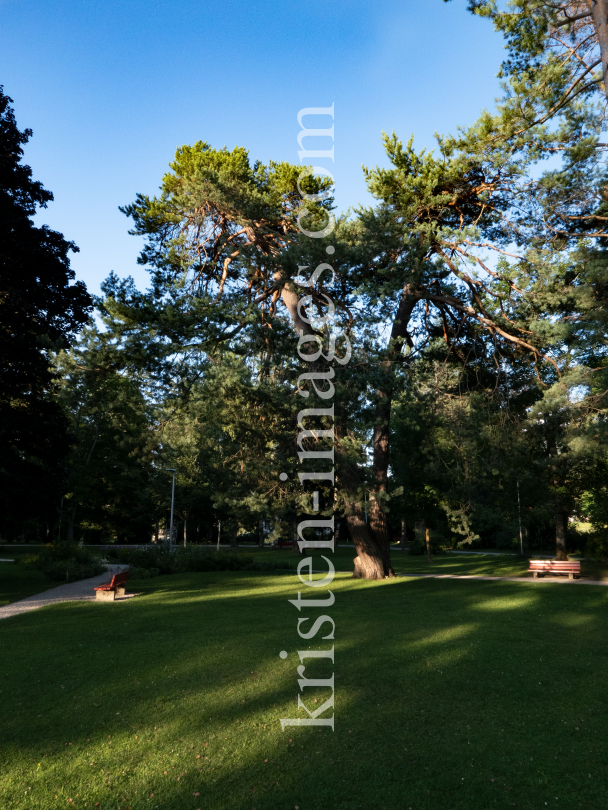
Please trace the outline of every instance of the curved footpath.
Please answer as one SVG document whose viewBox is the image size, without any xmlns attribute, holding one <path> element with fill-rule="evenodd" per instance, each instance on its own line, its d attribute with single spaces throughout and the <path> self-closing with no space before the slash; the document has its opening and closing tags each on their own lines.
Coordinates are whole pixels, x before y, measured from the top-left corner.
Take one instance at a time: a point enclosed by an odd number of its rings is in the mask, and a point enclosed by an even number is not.
<svg viewBox="0 0 608 810">
<path fill-rule="evenodd" d="M 0 608 L 0 619 L 24 613 L 48 605 L 69 601 L 96 601 L 94 587 L 108 581 L 108 577 L 127 569 L 129 566 L 109 566 L 106 572 L 97 576 L 52 588 L 39 594 L 33 595 Z M 130 594 L 117 600 L 129 598 Z"/>
<path fill-rule="evenodd" d="M 27 612 L 47 605 L 70 601 L 95 601 L 94 587 L 107 581 L 109 575 L 120 573 L 121 566 L 108 566 L 108 571 L 95 577 L 59 586 L 2 607 L 0 607 L 0 619 Z M 505 581 L 528 584 L 555 583 L 575 585 L 585 585 L 608 586 L 608 581 L 603 581 L 579 579 L 573 580 L 563 577 L 549 577 L 545 576 L 541 578 L 523 577 L 508 577 L 469 575 L 437 574 L 398 573 L 396 577 L 450 579 L 459 580 Z M 119 597 L 117 601 L 130 598 L 134 594 L 128 594 L 123 597 Z M 122 566 L 122 570 L 126 570 L 129 566 Z M 318 571 L 319 574 L 327 571 Z M 348 573 L 338 571 L 335 573 Z"/>
</svg>

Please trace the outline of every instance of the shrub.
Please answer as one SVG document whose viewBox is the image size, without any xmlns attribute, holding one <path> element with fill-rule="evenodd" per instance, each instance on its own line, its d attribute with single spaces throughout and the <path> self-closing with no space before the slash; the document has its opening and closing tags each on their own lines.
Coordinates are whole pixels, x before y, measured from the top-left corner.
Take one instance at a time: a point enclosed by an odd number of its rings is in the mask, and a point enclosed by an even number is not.
<svg viewBox="0 0 608 810">
<path fill-rule="evenodd" d="M 421 555 L 426 553 L 426 545 L 417 535 L 409 544 L 409 550 L 410 554 L 415 555 Z"/>
<path fill-rule="evenodd" d="M 102 573 L 107 569 L 98 561 L 94 561 L 90 563 L 81 563 L 71 559 L 66 560 L 51 560 L 46 562 L 41 568 L 44 574 L 50 579 L 54 581 L 60 581 L 71 582 L 96 576 Z"/>
<path fill-rule="evenodd" d="M 171 551 L 165 546 L 150 547 L 130 549 L 108 549 L 108 559 L 130 566 L 130 571 L 135 569 L 148 570 L 156 570 L 161 574 L 165 574 L 230 570 L 281 570 L 290 568 L 288 561 L 267 559 L 257 559 L 257 555 L 222 551 L 218 552 L 209 548 L 201 547 L 175 548 Z"/>
<path fill-rule="evenodd" d="M 42 552 L 36 555 L 26 555 L 21 562 L 25 565 L 39 569 L 50 579 L 54 581 L 63 581 L 70 582 L 95 576 L 105 571 L 105 566 L 89 550 L 77 545 L 65 543 L 45 546 Z"/>
<path fill-rule="evenodd" d="M 157 568 L 129 567 L 129 579 L 135 580 L 151 578 L 159 575 L 160 573 L 159 569 Z"/>
<path fill-rule="evenodd" d="M 608 538 L 605 533 L 593 533 L 587 540 L 585 547 L 585 556 L 604 562 L 608 561 Z"/>
</svg>

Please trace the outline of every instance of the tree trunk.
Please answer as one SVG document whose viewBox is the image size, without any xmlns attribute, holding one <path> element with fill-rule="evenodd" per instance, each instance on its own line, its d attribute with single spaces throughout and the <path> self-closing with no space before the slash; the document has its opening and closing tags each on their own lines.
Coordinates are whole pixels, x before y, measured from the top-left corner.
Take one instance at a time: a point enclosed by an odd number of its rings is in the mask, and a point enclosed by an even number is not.
<svg viewBox="0 0 608 810">
<path fill-rule="evenodd" d="M 401 531 L 400 546 L 403 551 L 405 551 L 407 535 L 407 527 L 406 520 L 404 517 L 401 522 Z"/>
<path fill-rule="evenodd" d="M 387 491 L 388 486 L 390 422 L 393 396 L 392 380 L 390 376 L 392 365 L 401 355 L 404 342 L 411 346 L 412 342 L 407 328 L 414 309 L 420 299 L 410 284 L 406 284 L 403 290 L 398 310 L 392 326 L 390 340 L 386 355 L 382 365 L 385 375 L 385 384 L 376 391 L 377 401 L 375 411 L 375 421 L 373 437 L 373 476 L 374 492 L 370 501 L 370 529 L 381 551 L 383 560 L 388 560 L 388 566 L 393 576 L 390 564 L 390 539 L 383 497 Z"/>
<path fill-rule="evenodd" d="M 559 496 L 555 496 L 554 505 L 554 511 L 556 527 L 556 560 L 568 560 L 566 549 L 565 517 L 562 503 Z"/>
<path fill-rule="evenodd" d="M 426 527 L 425 532 L 426 549 L 428 561 L 431 565 L 433 563 L 431 552 L 430 531 L 428 527 Z"/>
<path fill-rule="evenodd" d="M 395 576 L 391 566 L 390 553 L 379 547 L 375 538 L 368 529 L 365 523 L 364 510 L 360 504 L 349 503 L 350 510 L 346 517 L 357 555 L 354 561 L 353 578 L 376 579 L 382 579 Z"/>
<path fill-rule="evenodd" d="M 604 81 L 604 92 L 608 101 L 608 0 L 590 0 L 589 5 L 596 34 L 598 43 L 600 48 L 602 69 Z"/>
<path fill-rule="evenodd" d="M 231 550 L 236 551 L 238 550 L 238 525 L 235 525 L 232 530 L 231 535 L 231 540 L 230 542 Z"/>
<path fill-rule="evenodd" d="M 67 538 L 68 542 L 73 542 L 74 538 L 74 525 L 75 515 L 77 510 L 77 506 L 75 506 L 70 513 L 68 524 L 67 533 Z"/>
<path fill-rule="evenodd" d="M 341 485 L 345 494 L 345 520 L 357 554 L 354 563 L 353 578 L 380 579 L 395 576 L 391 565 L 389 545 L 381 546 L 375 534 L 365 522 L 365 511 L 360 499 L 362 492 L 362 482 L 359 478 L 355 465 L 348 459 L 344 459 L 340 466 L 339 476 Z"/>
<path fill-rule="evenodd" d="M 263 520 L 261 517 L 258 522 L 258 544 L 260 548 L 264 548 L 264 531 Z"/>
</svg>

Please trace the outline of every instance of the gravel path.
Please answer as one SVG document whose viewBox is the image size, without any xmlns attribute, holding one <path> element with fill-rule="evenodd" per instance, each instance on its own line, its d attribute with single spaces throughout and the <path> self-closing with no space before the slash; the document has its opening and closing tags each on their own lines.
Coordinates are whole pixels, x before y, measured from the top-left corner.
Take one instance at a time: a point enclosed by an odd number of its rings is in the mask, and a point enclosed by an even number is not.
<svg viewBox="0 0 608 810">
<path fill-rule="evenodd" d="M 24 613 L 47 605 L 70 601 L 95 601 L 94 587 L 108 581 L 113 574 L 126 570 L 129 566 L 108 565 L 108 570 L 101 575 L 52 588 L 39 594 L 34 595 L 2 607 L 0 607 L 0 619 Z M 116 601 L 129 598 L 128 594 L 124 597 L 119 597 Z"/>
</svg>

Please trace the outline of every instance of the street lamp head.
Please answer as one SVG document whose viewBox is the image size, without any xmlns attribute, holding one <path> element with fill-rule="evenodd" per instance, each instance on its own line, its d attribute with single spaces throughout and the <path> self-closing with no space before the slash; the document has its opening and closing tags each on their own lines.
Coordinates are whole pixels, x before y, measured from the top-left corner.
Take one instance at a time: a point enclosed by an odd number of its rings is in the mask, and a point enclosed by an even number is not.
<svg viewBox="0 0 608 810">
<path fill-rule="evenodd" d="M 166 468 L 166 471 L 176 472 L 176 469 L 168 468 Z"/>
</svg>

